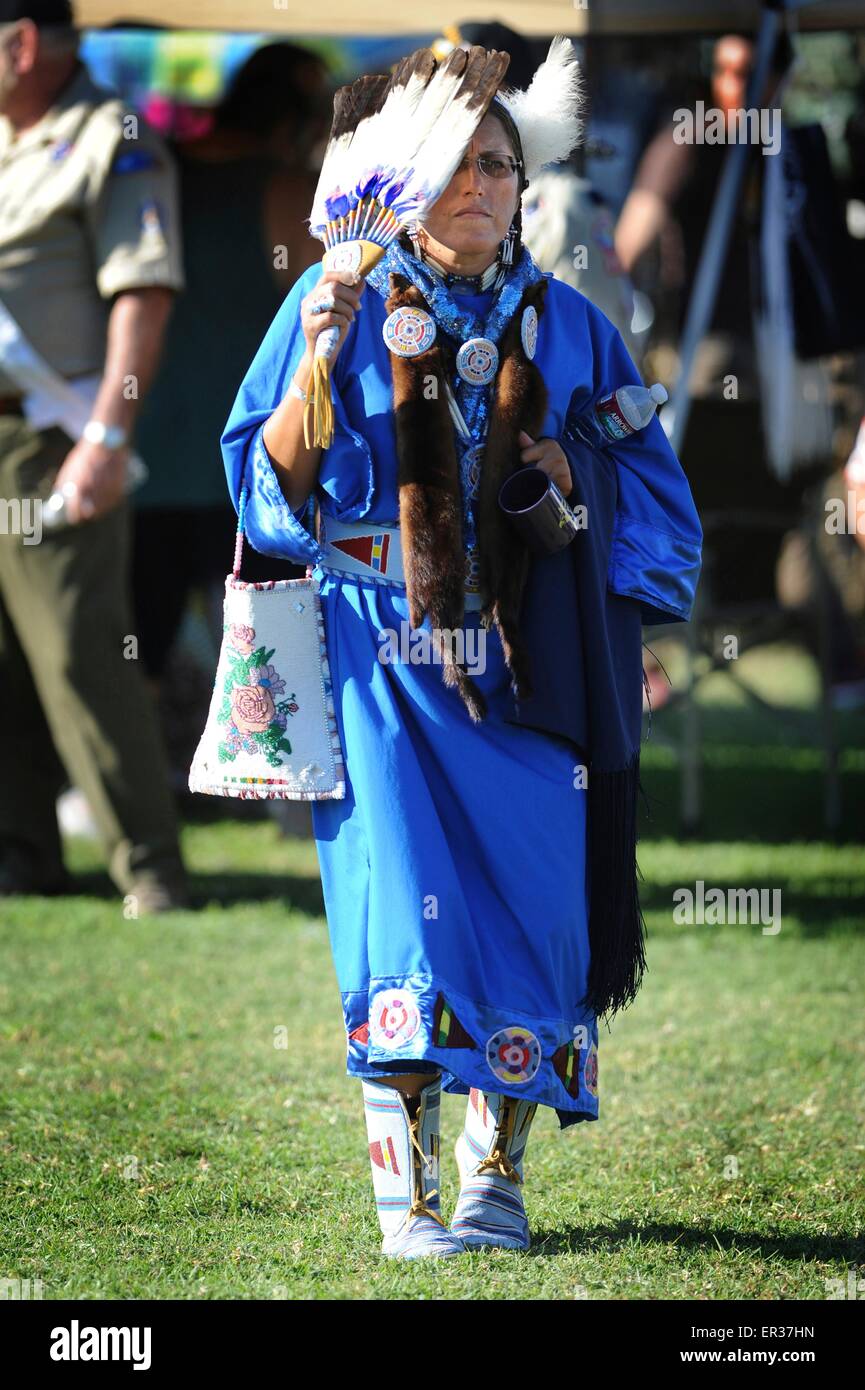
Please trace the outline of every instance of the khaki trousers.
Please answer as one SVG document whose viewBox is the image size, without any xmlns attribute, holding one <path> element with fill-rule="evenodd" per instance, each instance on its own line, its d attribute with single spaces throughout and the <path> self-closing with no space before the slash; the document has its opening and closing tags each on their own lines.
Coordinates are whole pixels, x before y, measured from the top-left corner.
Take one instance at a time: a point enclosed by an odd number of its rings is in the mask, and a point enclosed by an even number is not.
<svg viewBox="0 0 865 1390">
<path fill-rule="evenodd" d="M 67 778 L 84 793 L 98 825 L 112 879 L 122 894 L 155 880 L 176 883 L 184 876 L 178 848 L 177 816 L 154 706 L 138 662 L 129 588 L 130 506 L 127 498 L 100 519 L 51 531 L 43 529 L 40 543 L 25 544 L 25 535 L 12 533 L 10 508 L 24 503 L 22 529 L 33 528 L 33 498 L 46 500 L 72 441 L 59 427 L 36 432 L 21 415 L 0 415 L 0 855 L 23 852 L 40 877 L 57 875 L 63 861 L 54 801 Z"/>
</svg>

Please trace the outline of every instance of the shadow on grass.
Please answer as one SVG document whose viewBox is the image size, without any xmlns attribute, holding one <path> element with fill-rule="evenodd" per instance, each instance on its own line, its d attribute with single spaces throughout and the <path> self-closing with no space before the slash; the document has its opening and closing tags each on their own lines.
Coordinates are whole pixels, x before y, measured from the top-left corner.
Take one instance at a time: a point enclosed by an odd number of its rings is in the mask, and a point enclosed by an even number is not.
<svg viewBox="0 0 865 1390">
<path fill-rule="evenodd" d="M 713 889 L 722 889 L 725 907 L 735 908 L 737 900 L 727 896 L 728 890 L 766 889 L 769 895 L 751 907 L 747 899 L 741 908 L 741 925 L 761 929 L 774 912 L 773 890 L 780 889 L 781 933 L 786 921 L 796 920 L 797 936 L 814 939 L 827 935 L 843 921 L 845 929 L 861 931 L 862 905 L 865 895 L 865 868 L 859 878 L 834 880 L 822 875 L 805 884 L 801 878 L 792 880 L 776 872 L 744 873 L 735 879 L 709 874 L 703 875 L 705 896 Z M 190 902 L 187 911 L 203 911 L 214 907 L 227 908 L 250 902 L 279 904 L 283 909 L 315 917 L 324 917 L 325 909 L 320 878 L 276 872 L 237 872 L 189 874 Z M 685 887 L 696 895 L 695 881 L 683 874 L 676 880 L 641 879 L 640 898 L 644 914 L 664 914 L 672 933 L 699 924 L 709 931 L 725 922 L 681 924 L 674 920 L 674 893 Z M 105 872 L 91 871 L 76 873 L 74 897 L 89 897 L 116 903 L 122 896 Z M 666 924 L 649 924 L 650 931 L 663 931 Z M 710 912 L 704 896 L 704 914 Z"/>
<path fill-rule="evenodd" d="M 719 916 L 725 916 L 728 908 L 735 912 L 738 900 L 727 896 L 728 890 L 741 891 L 750 887 L 768 890 L 767 895 L 756 903 L 746 901 L 740 909 L 740 917 L 732 924 L 759 927 L 769 924 L 774 912 L 773 890 L 780 889 L 779 913 L 782 933 L 785 919 L 796 919 L 798 937 L 818 938 L 829 933 L 839 920 L 849 924 L 849 929 L 861 933 L 862 905 L 865 894 L 865 871 L 857 881 L 840 880 L 836 883 L 822 879 L 806 887 L 797 879 L 794 886 L 776 873 L 765 871 L 758 875 L 744 874 L 735 880 L 706 875 L 703 893 L 708 896 L 711 890 L 720 888 L 725 896 Z M 724 926 L 725 922 L 677 923 L 672 916 L 677 907 L 673 893 L 685 887 L 697 896 L 694 881 L 688 883 L 683 876 L 676 882 L 640 881 L 640 899 L 643 912 L 668 914 L 670 930 L 679 931 L 698 924 L 710 932 L 715 925 Z M 704 916 L 710 912 L 710 905 L 705 902 Z"/>
<path fill-rule="evenodd" d="M 765 842 L 822 839 L 858 843 L 865 837 L 865 769 L 847 767 L 840 775 L 841 829 L 835 836 L 826 830 L 824 815 L 826 781 L 819 712 L 778 706 L 771 713 L 746 707 L 700 706 L 701 814 L 699 825 L 684 831 L 680 813 L 682 780 L 680 766 L 683 724 L 681 708 L 656 712 L 649 738 L 645 718 L 641 751 L 643 798 L 640 807 L 640 837 L 649 839 L 687 834 L 715 840 L 759 840 Z M 838 713 L 833 722 L 837 752 L 865 749 L 865 711 Z"/>
<path fill-rule="evenodd" d="M 228 908 L 243 903 L 277 903 L 286 910 L 316 917 L 324 916 L 324 903 L 320 881 L 316 878 L 277 873 L 239 873 L 193 874 L 188 875 L 190 902 L 185 911 L 201 911 L 215 906 Z M 104 871 L 77 872 L 74 877 L 74 892 L 64 897 L 90 897 L 114 903 L 122 900 L 122 895 Z M 45 901 L 56 902 L 62 900 L 55 897 Z"/>
<path fill-rule="evenodd" d="M 324 916 L 324 902 L 320 879 L 284 874 L 229 873 L 208 875 L 190 874 L 190 908 L 194 910 L 217 904 L 223 908 L 251 901 L 279 903 L 288 909 L 316 917 Z"/>
<path fill-rule="evenodd" d="M 847 771 L 841 777 L 841 828 L 836 834 L 827 829 L 824 818 L 825 781 L 819 770 L 762 768 L 756 756 L 753 769 L 706 767 L 701 776 L 701 813 L 698 825 L 685 829 L 680 815 L 681 777 L 678 768 L 653 766 L 644 758 L 641 777 L 644 795 L 639 808 L 639 832 L 641 839 L 692 838 L 720 841 L 749 841 L 767 843 L 824 840 L 836 843 L 861 843 L 865 836 L 865 773 Z"/>
<path fill-rule="evenodd" d="M 793 840 L 828 840 L 857 843 L 865 839 L 865 770 L 847 768 L 840 776 L 841 833 L 830 835 L 825 823 L 826 776 L 818 710 L 791 709 L 779 704 L 771 710 L 710 705 L 700 707 L 701 781 L 701 823 L 684 831 L 681 822 L 681 779 L 680 762 L 683 721 L 681 709 L 661 710 L 652 717 L 652 732 L 647 739 L 647 719 L 642 727 L 642 789 L 646 793 L 640 807 L 640 835 L 647 840 L 685 834 L 705 840 L 758 840 L 774 845 Z M 865 710 L 837 713 L 832 722 L 838 752 L 865 747 Z"/>
<path fill-rule="evenodd" d="M 617 1249 L 638 1242 L 641 1247 L 655 1244 L 689 1250 L 706 1248 L 733 1251 L 767 1259 L 778 1256 L 788 1261 L 817 1261 L 842 1260 L 848 1263 L 860 1263 L 865 1257 L 865 1241 L 857 1235 L 768 1234 L 718 1227 L 702 1228 L 660 1223 L 643 1223 L 625 1220 L 608 1226 L 567 1226 L 553 1230 L 535 1229 L 532 1234 L 532 1244 L 526 1255 L 530 1258 L 569 1253 L 575 1254 Z"/>
</svg>

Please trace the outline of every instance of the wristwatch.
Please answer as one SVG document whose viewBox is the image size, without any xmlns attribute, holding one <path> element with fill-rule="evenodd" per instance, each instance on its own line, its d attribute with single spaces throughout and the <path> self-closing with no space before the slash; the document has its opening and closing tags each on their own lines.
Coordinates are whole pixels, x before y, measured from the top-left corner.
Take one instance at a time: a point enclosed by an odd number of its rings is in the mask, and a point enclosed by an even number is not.
<svg viewBox="0 0 865 1390">
<path fill-rule="evenodd" d="M 89 442 L 103 445 L 111 450 L 123 448 L 128 442 L 128 433 L 122 426 L 107 426 L 101 421 L 91 419 L 86 424 L 82 433 L 82 437 Z"/>
</svg>

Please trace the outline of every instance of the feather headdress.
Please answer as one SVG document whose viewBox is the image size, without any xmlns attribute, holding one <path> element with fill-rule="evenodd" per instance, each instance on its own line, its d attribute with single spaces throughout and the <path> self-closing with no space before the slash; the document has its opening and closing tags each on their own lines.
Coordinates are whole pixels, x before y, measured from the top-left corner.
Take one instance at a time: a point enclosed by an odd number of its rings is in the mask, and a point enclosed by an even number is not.
<svg viewBox="0 0 865 1390">
<path fill-rule="evenodd" d="M 333 124 L 309 220 L 311 234 L 325 242 L 324 269 L 349 269 L 367 275 L 405 225 L 421 219 L 447 186 L 506 71 L 510 59 L 506 53 L 474 46 L 454 51 L 439 63 L 430 49 L 420 49 L 401 61 L 390 76 L 365 77 L 335 93 Z M 333 417 L 328 361 L 340 334 L 336 328 L 321 331 L 316 340 L 311 399 L 304 420 L 307 448 L 313 421 L 315 444 L 327 448 L 333 439 Z"/>
<path fill-rule="evenodd" d="M 507 108 L 517 127 L 522 144 L 526 178 L 529 182 L 538 175 L 544 166 L 565 160 L 580 142 L 583 130 L 581 115 L 583 84 L 576 49 L 568 38 L 557 36 L 552 41 L 547 57 L 536 71 L 528 88 L 524 90 L 513 89 L 500 92 L 497 99 Z"/>
</svg>

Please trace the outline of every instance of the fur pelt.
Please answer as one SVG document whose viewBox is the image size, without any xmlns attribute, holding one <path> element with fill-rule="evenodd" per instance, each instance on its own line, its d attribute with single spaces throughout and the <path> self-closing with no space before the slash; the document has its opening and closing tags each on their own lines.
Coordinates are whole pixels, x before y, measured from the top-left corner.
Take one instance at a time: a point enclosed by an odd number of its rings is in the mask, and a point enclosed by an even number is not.
<svg viewBox="0 0 865 1390">
<path fill-rule="evenodd" d="M 454 637 L 464 620 L 464 561 L 461 492 L 453 424 L 447 404 L 446 383 L 453 370 L 453 349 L 440 332 L 430 348 L 412 359 L 391 354 L 398 463 L 399 515 L 410 622 L 417 629 L 426 615 L 437 632 L 445 685 L 456 687 L 475 723 L 484 718 L 488 709 L 482 692 L 454 656 Z M 524 310 L 531 304 L 541 316 L 548 281 L 541 280 L 528 287 L 499 344 L 500 360 L 493 395 L 477 505 L 477 527 L 484 626 L 496 625 L 517 698 L 528 698 L 532 692 L 526 649 L 519 628 L 520 607 L 531 556 L 498 504 L 498 494 L 506 478 L 521 465 L 518 436 L 521 429 L 537 439 L 546 410 L 548 393 L 540 371 L 523 351 L 520 328 Z M 403 275 L 390 274 L 387 312 L 406 306 L 430 310 L 422 292 Z"/>
</svg>

